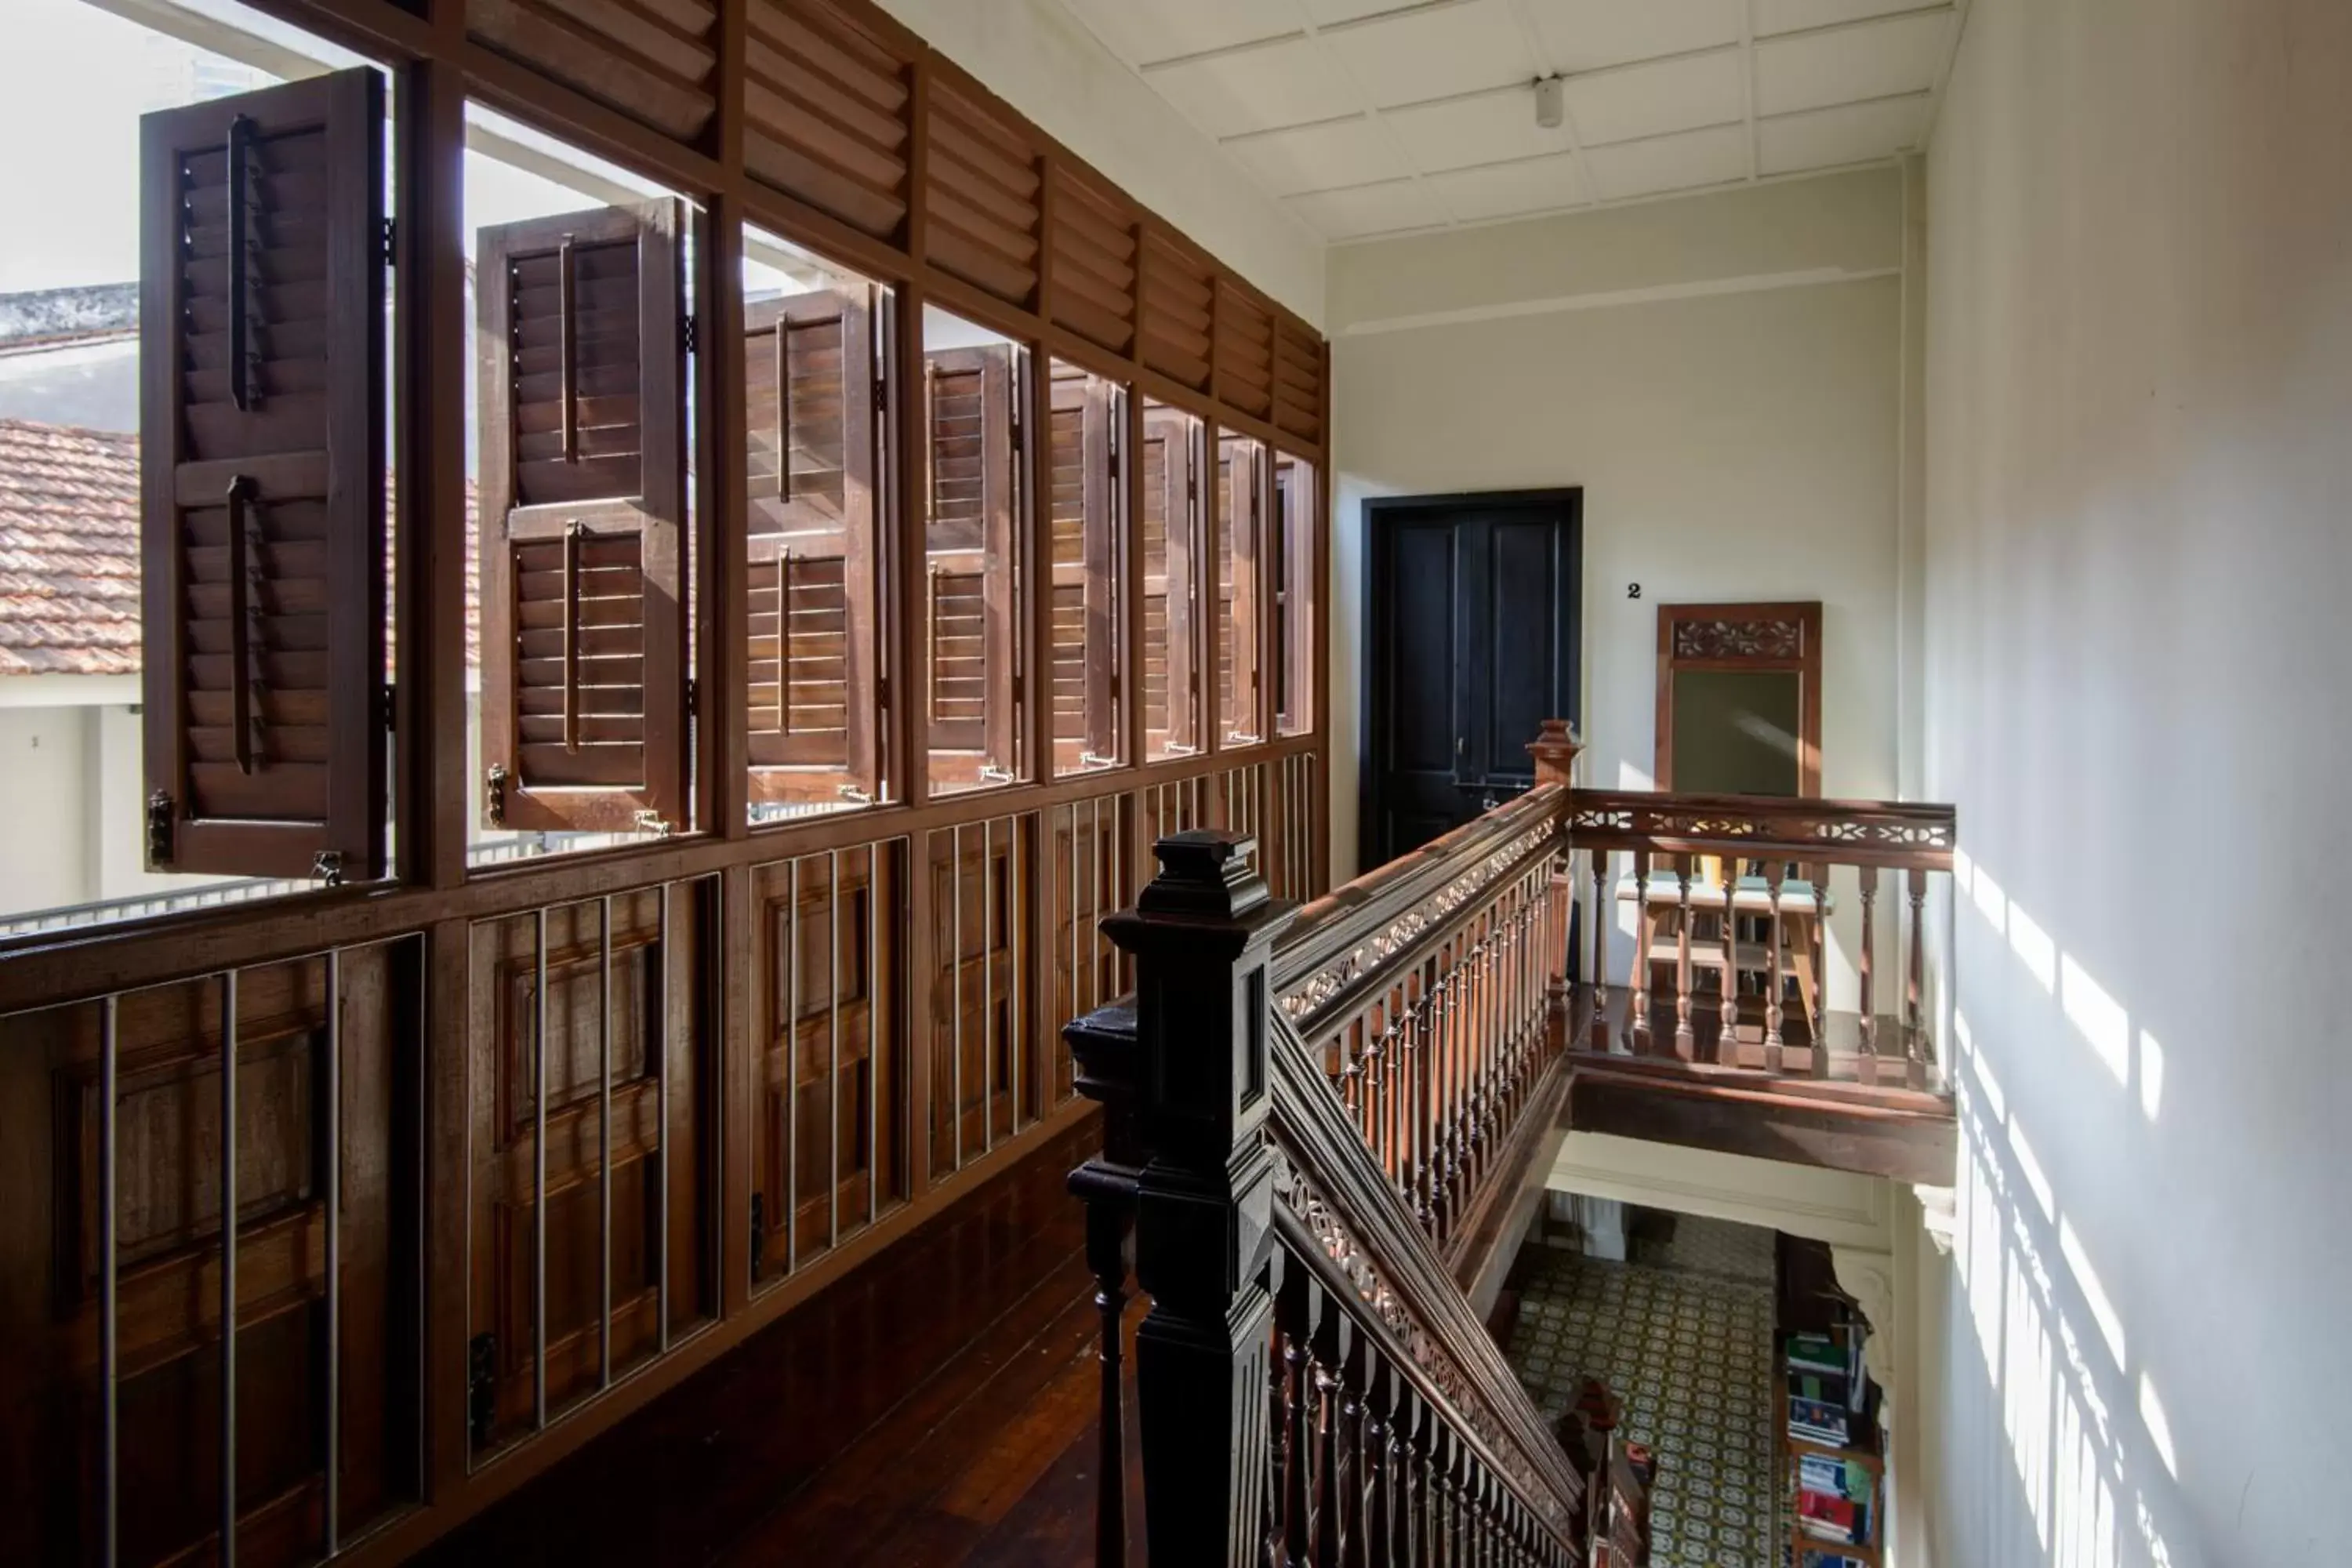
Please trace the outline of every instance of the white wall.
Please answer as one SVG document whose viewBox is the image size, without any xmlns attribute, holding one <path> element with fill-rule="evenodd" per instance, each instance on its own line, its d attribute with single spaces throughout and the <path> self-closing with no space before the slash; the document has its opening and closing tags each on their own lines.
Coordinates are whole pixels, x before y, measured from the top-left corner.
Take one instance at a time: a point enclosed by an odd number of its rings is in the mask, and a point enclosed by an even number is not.
<svg viewBox="0 0 2352 1568">
<path fill-rule="evenodd" d="M 1929 155 L 1927 790 L 1956 803 L 1972 870 L 1960 900 L 1957 999 L 1966 1027 L 1966 1153 L 1954 1256 L 1926 1269 L 1937 1412 L 1935 1534 L 1943 1565 L 2344 1563 L 2352 1548 L 2352 1067 L 2340 1005 L 2352 734 L 2341 719 L 2352 654 L 2344 632 L 2352 551 L 2352 5 L 2322 0 L 1977 0 Z"/>
<path fill-rule="evenodd" d="M 881 0 L 885 9 L 1108 178 L 1264 291 L 1318 327 L 1324 319 L 1323 242 L 1245 176 L 1217 146 L 1115 56 L 1059 0 Z"/>
<path fill-rule="evenodd" d="M 1678 601 L 1815 599 L 1824 602 L 1824 790 L 1833 796 L 1895 795 L 1898 448 L 1903 182 L 1891 168 L 1645 205 L 1335 249 L 1329 283 L 1338 478 L 1334 519 L 1333 797 L 1335 868 L 1354 865 L 1361 656 L 1362 502 L 1378 496 L 1573 485 L 1584 487 L 1583 779 L 1604 787 L 1652 784 L 1656 605 Z"/>
<path fill-rule="evenodd" d="M 77 707 L 0 707 L 0 910 L 29 909 L 80 901 L 94 883 L 86 821 L 89 791 L 83 786 L 89 752 L 94 742 L 87 709 Z"/>
</svg>

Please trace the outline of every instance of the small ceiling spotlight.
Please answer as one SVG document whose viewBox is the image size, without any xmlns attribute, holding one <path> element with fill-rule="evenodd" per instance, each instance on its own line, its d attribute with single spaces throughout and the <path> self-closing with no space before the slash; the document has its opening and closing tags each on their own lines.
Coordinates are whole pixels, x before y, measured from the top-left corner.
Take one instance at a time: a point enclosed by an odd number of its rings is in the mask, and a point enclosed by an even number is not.
<svg viewBox="0 0 2352 1568">
<path fill-rule="evenodd" d="M 1564 121 L 1564 85 L 1562 77 L 1555 75 L 1537 79 L 1534 83 L 1537 123 L 1540 128 L 1550 130 L 1560 128 Z"/>
</svg>

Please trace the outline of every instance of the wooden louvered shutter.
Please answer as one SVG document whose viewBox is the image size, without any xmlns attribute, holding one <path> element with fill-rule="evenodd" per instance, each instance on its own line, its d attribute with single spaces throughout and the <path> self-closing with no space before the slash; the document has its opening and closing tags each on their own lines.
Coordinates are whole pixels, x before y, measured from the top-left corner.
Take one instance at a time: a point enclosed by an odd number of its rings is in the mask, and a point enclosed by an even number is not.
<svg viewBox="0 0 2352 1568">
<path fill-rule="evenodd" d="M 751 796 L 759 800 L 835 798 L 845 785 L 870 795 L 877 790 L 875 673 L 876 395 L 873 289 L 863 286 L 746 305 L 745 415 L 747 428 L 749 637 L 745 694 Z"/>
<path fill-rule="evenodd" d="M 934 750 L 981 753 L 983 766 L 1009 767 L 1013 760 L 1013 678 L 1018 663 L 1012 577 L 1016 490 L 1013 436 L 1014 374 L 1011 349 L 1002 344 L 932 352 L 927 358 L 927 409 L 930 444 L 928 553 L 928 701 L 929 746 Z"/>
<path fill-rule="evenodd" d="M 364 68 L 147 116 L 142 122 L 142 426 L 143 689 L 150 867 L 161 870 L 289 877 L 378 875 L 384 846 L 384 537 L 382 77 Z"/>
<path fill-rule="evenodd" d="M 678 203 L 665 200 L 633 208 L 604 208 L 480 230 L 477 251 L 481 438 L 483 745 L 489 826 L 527 829 L 605 831 L 679 826 L 685 818 L 685 625 L 681 597 L 685 426 Z"/>
<path fill-rule="evenodd" d="M 1078 375 L 1055 380 L 1052 387 L 1051 492 L 1052 734 L 1059 752 L 1082 752 L 1066 757 L 1063 766 L 1087 765 L 1118 758 L 1117 691 L 1118 624 L 1114 431 L 1118 405 L 1114 385 L 1099 377 Z"/>
<path fill-rule="evenodd" d="M 1226 742 L 1250 743 L 1261 739 L 1258 717 L 1262 664 L 1259 586 L 1264 502 L 1262 447 L 1253 439 L 1226 436 L 1220 439 L 1220 528 L 1219 719 Z"/>
<path fill-rule="evenodd" d="M 1154 751 L 1191 751 L 1198 746 L 1193 717 L 1198 696 L 1193 632 L 1194 557 L 1198 535 L 1193 421 L 1171 408 L 1145 409 L 1142 540 L 1144 551 L 1144 693 L 1146 734 Z"/>
</svg>

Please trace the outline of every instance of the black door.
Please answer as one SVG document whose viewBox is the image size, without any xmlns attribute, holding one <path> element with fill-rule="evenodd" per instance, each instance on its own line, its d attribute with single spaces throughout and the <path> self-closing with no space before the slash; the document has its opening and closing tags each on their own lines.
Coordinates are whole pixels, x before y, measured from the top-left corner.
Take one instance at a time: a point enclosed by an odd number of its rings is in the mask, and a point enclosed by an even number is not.
<svg viewBox="0 0 2352 1568">
<path fill-rule="evenodd" d="M 1427 841 L 1532 784 L 1532 763 L 1525 749 L 1545 718 L 1577 719 L 1580 612 L 1580 492 L 1565 490 L 1368 501 L 1367 691 L 1360 814 L 1360 865 L 1368 869 Z"/>
</svg>

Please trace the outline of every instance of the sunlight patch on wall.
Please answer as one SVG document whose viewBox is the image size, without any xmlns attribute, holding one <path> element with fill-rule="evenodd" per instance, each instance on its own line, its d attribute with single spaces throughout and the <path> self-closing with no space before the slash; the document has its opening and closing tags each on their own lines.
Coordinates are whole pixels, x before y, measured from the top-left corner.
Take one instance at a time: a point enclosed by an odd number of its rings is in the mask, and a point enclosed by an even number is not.
<svg viewBox="0 0 2352 1568">
<path fill-rule="evenodd" d="M 2057 973 L 2057 952 L 2055 943 L 2046 931 L 2020 907 L 2012 901 L 2008 907 L 2010 944 L 2029 972 L 2045 992 L 2054 992 Z"/>
<path fill-rule="evenodd" d="M 2158 1118 L 2162 1099 L 2165 1073 L 2165 1051 L 2160 1042 L 2144 1028 L 2138 1033 L 2139 1100 L 2145 1119 L 2153 1124 Z"/>
<path fill-rule="evenodd" d="M 2021 1174 L 2032 1192 L 2045 1220 L 2055 1218 L 2054 1196 L 2051 1184 L 2019 1122 L 2012 1119 L 2008 1125 L 2008 1136 Z"/>
<path fill-rule="evenodd" d="M 2152 1443 L 2168 1473 L 2177 1480 L 2179 1477 L 2178 1464 L 2168 1418 L 2152 1383 L 2144 1371 L 2138 1379 L 2138 1410 Z"/>
<path fill-rule="evenodd" d="M 2130 1025 L 2126 1010 L 2070 953 L 2062 957 L 2060 996 L 2063 1011 L 2119 1085 L 2128 1084 L 2130 1067 Z"/>
<path fill-rule="evenodd" d="M 2021 1266 L 2009 1269 L 2004 1335 L 2002 1389 L 2003 1423 L 2018 1479 L 2040 1543 L 2046 1548 L 2050 1540 L 2049 1492 L 2051 1408 L 2053 1389 L 2051 1348 L 2035 1294 Z"/>
<path fill-rule="evenodd" d="M 2059 1221 L 2059 1248 L 2120 1371 L 2128 1364 L 2122 1321 L 2102 1282 L 2090 1262 L 2080 1237 L 2068 1217 Z"/>
<path fill-rule="evenodd" d="M 2054 1491 L 2055 1528 L 2052 1557 L 2053 1568 L 2115 1568 L 2118 1559 L 2113 1492 L 2103 1471 L 2101 1447 L 2085 1426 L 2082 1411 L 2074 1397 L 2061 1400 L 2056 1444 Z"/>
</svg>

